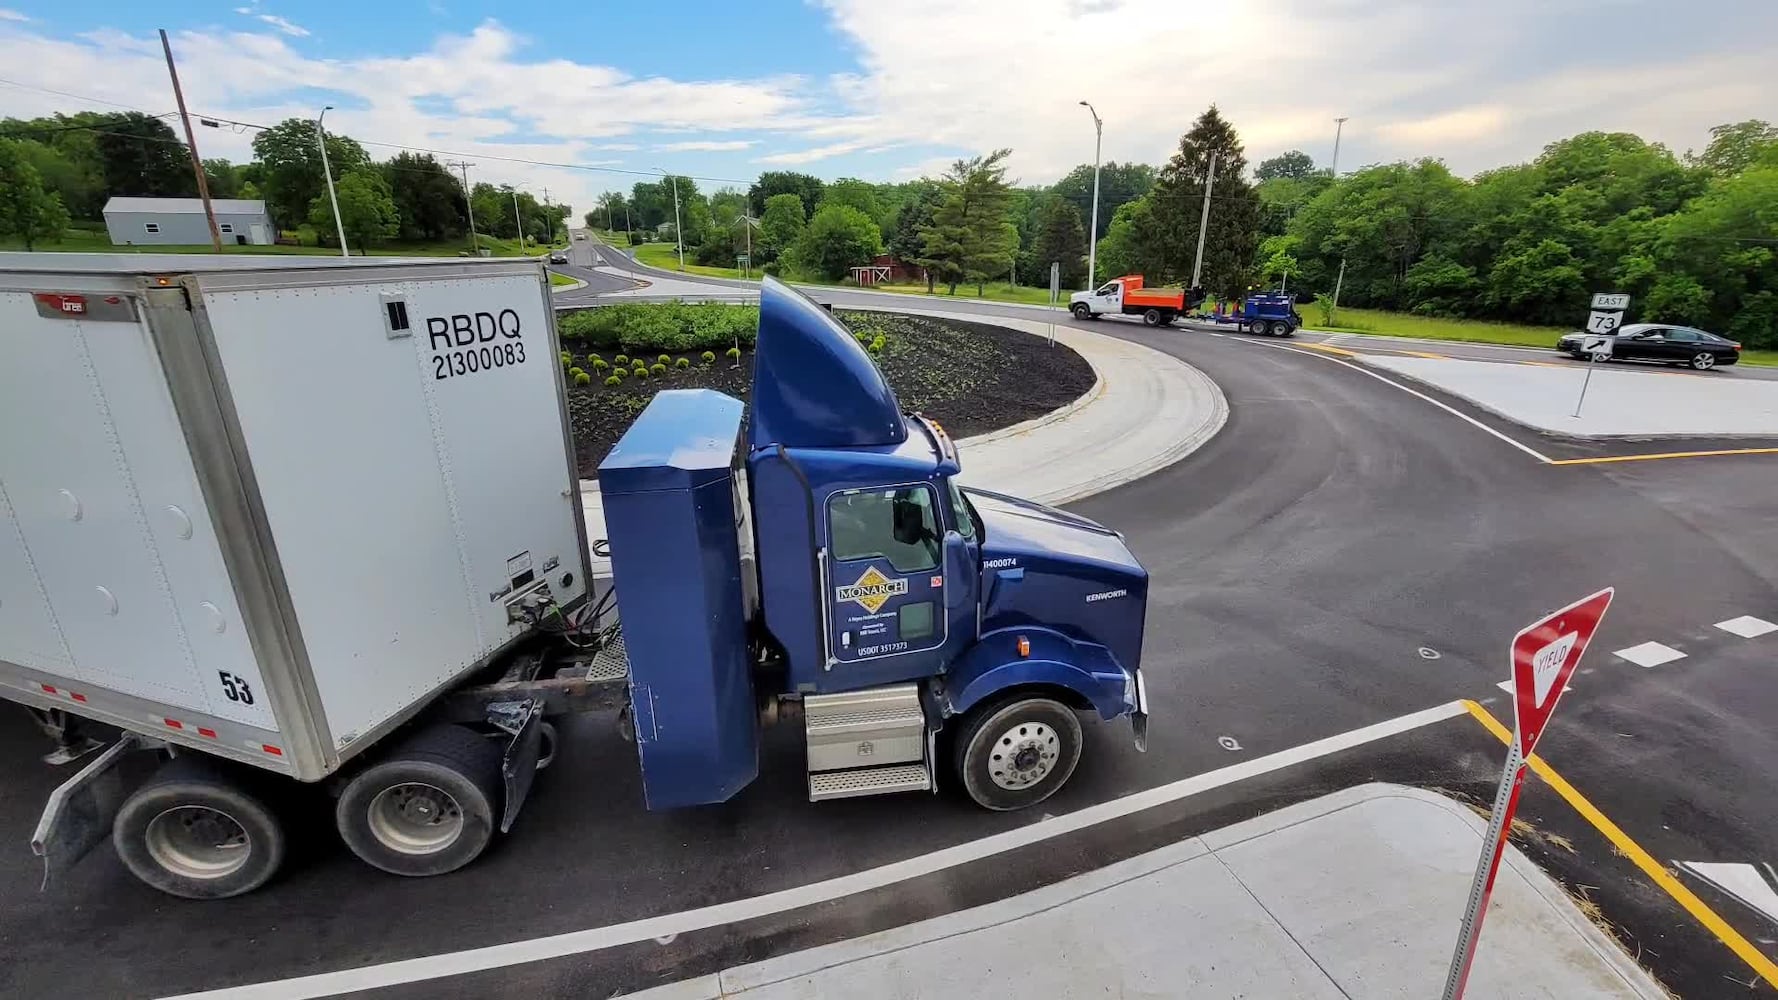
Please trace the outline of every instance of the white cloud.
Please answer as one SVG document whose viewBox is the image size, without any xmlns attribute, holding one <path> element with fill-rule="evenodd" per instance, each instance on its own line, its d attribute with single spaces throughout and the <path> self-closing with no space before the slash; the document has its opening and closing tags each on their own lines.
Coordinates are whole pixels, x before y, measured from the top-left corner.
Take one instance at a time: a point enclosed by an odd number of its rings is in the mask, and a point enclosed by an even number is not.
<svg viewBox="0 0 1778 1000">
<path fill-rule="evenodd" d="M 758 158 L 753 162 L 777 165 L 801 165 L 860 151 L 873 144 L 869 141 L 861 140 L 853 140 L 823 146 L 768 155 Z"/>
<path fill-rule="evenodd" d="M 18 11 L 6 8 L 0 8 L 0 21 L 11 22 L 28 22 L 32 20 L 30 17 Z"/>
<path fill-rule="evenodd" d="M 278 15 L 260 13 L 254 16 L 262 22 L 271 26 L 283 34 L 294 37 L 306 37 L 311 34 L 309 30 Z"/>
<path fill-rule="evenodd" d="M 653 151 L 662 152 L 723 151 L 734 151 L 746 149 L 757 144 L 758 140 L 695 140 L 656 145 Z"/>
</svg>

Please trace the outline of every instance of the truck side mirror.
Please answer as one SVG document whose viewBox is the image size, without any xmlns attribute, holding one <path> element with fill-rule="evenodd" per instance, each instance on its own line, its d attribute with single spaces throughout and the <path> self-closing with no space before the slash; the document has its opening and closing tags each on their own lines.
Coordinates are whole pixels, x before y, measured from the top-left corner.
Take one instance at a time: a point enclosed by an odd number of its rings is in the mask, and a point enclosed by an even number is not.
<svg viewBox="0 0 1778 1000">
<path fill-rule="evenodd" d="M 950 530 L 945 533 L 943 540 L 943 569 L 945 581 L 944 590 L 945 594 L 944 603 L 947 609 L 955 609 L 973 601 L 976 588 L 974 577 L 976 569 L 970 557 L 968 543 L 958 531 Z"/>
</svg>

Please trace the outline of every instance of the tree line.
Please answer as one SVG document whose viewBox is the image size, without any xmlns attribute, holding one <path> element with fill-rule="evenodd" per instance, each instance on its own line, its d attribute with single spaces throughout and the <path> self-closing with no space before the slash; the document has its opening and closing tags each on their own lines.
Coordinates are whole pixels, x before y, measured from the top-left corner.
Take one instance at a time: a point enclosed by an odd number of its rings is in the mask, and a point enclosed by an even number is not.
<svg viewBox="0 0 1778 1000">
<path fill-rule="evenodd" d="M 138 113 L 85 113 L 0 121 L 0 234 L 20 237 L 28 246 L 55 239 L 71 224 L 101 224 L 104 205 L 112 197 L 196 197 L 198 190 L 187 147 L 164 118 Z M 532 194 L 483 182 L 473 183 L 466 201 L 460 177 L 430 154 L 403 153 L 375 162 L 357 140 L 331 131 L 326 134 L 328 166 L 334 178 L 341 222 L 349 244 L 363 248 L 393 241 L 434 242 L 467 238 L 472 211 L 477 232 L 501 238 L 543 238 L 560 227 L 568 206 L 540 204 Z M 219 158 L 202 161 L 211 198 L 264 200 L 275 224 L 284 230 L 311 232 L 313 243 L 337 245 L 332 205 L 327 196 L 315 121 L 293 117 L 258 132 L 252 143 L 253 160 L 240 165 Z"/>
</svg>

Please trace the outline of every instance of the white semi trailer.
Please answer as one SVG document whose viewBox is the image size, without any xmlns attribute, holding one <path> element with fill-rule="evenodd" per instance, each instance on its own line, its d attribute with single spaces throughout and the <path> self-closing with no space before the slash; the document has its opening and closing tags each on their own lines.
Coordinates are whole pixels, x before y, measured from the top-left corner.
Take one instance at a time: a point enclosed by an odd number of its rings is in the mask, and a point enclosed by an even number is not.
<svg viewBox="0 0 1778 1000">
<path fill-rule="evenodd" d="M 536 261 L 418 261 L 0 253 L 0 696 L 28 705 L 70 759 L 93 747 L 79 720 L 106 722 L 126 733 L 53 797 L 33 845 L 48 863 L 68 864 L 109 834 L 135 875 L 163 890 L 196 898 L 235 895 L 271 878 L 284 854 L 284 833 L 264 780 L 269 771 L 309 783 L 338 775 L 343 839 L 366 861 L 399 874 L 430 874 L 466 864 L 517 814 L 548 731 L 540 716 L 549 703 L 586 698 L 600 678 L 540 676 L 541 660 L 519 654 L 549 614 L 582 605 L 590 582 L 548 284 Z M 119 754 L 139 746 L 187 751 L 125 798 L 112 765 Z M 621 668 L 607 700 L 622 702 Z M 435 724 L 402 727 L 423 710 Z"/>
</svg>

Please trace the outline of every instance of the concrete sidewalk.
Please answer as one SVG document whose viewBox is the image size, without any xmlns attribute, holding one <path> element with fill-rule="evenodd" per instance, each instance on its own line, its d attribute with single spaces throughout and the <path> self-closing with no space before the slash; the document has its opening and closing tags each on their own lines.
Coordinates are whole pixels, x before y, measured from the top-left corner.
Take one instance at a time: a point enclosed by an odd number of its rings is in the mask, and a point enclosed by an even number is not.
<svg viewBox="0 0 1778 1000">
<path fill-rule="evenodd" d="M 1470 809 L 1434 793 L 1375 783 L 1335 793 L 996 903 L 634 994 L 632 1000 L 790 1000 L 794 998 L 1075 997 L 1429 998 L 1441 992 L 1485 825 Z M 1473 998 L 1665 998 L 1668 994 L 1584 916 L 1557 885 L 1514 849 L 1508 849 L 1466 995 Z"/>
<path fill-rule="evenodd" d="M 1403 375 L 1463 398 L 1499 416 L 1547 433 L 1585 437 L 1778 437 L 1778 381 L 1731 378 L 1712 373 L 1636 370 L 1600 365 L 1595 369 L 1579 417 L 1572 416 L 1587 368 L 1581 365 L 1517 365 L 1478 361 L 1366 355 L 1361 360 L 1369 366 Z"/>
<path fill-rule="evenodd" d="M 1214 436 L 1227 420 L 1228 405 L 1221 391 L 1205 374 L 1175 358 L 1136 343 L 1071 328 L 1064 323 L 1053 326 L 1057 345 L 1075 350 L 1095 369 L 1096 383 L 1077 401 L 1041 417 L 959 442 L 965 483 L 1051 504 L 1062 504 L 1127 483 L 1184 458 Z M 1015 319 L 908 309 L 885 310 L 899 313 L 990 323 L 1048 338 L 1051 324 Z M 580 485 L 589 538 L 604 538 L 602 503 L 596 480 L 583 480 Z M 608 559 L 592 558 L 596 575 L 608 572 Z"/>
</svg>

